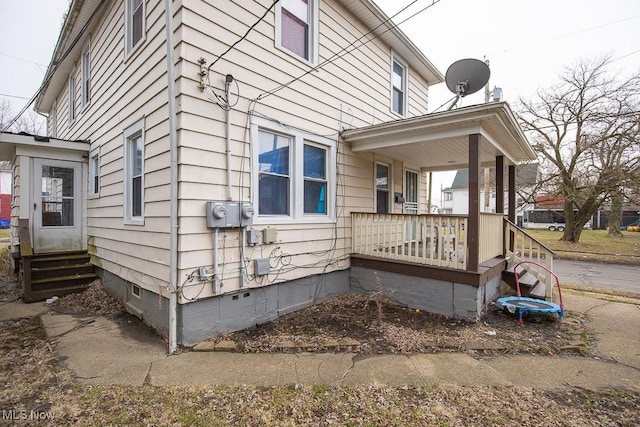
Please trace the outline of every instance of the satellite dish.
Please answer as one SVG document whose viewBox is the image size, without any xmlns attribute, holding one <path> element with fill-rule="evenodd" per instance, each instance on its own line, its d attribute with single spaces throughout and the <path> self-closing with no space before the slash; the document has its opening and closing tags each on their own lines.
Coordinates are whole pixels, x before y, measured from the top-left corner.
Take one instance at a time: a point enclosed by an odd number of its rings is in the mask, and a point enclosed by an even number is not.
<svg viewBox="0 0 640 427">
<path fill-rule="evenodd" d="M 457 96 L 448 109 L 451 110 L 456 104 L 460 98 L 478 91 L 484 87 L 489 80 L 490 74 L 490 70 L 487 64 L 481 60 L 473 59 L 463 59 L 455 62 L 448 67 L 445 78 L 447 88 Z"/>
</svg>

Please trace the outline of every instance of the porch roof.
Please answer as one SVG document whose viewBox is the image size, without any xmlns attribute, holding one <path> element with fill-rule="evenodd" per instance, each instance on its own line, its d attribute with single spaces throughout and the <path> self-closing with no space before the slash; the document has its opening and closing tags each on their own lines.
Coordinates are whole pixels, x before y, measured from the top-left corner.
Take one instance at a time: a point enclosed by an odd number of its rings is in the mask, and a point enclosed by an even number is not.
<svg viewBox="0 0 640 427">
<path fill-rule="evenodd" d="M 506 102 L 493 102 L 458 109 L 379 124 L 363 128 L 346 130 L 342 134 L 344 141 L 350 145 L 353 152 L 371 152 L 392 159 L 418 165 L 425 171 L 436 171 L 460 169 L 468 167 L 469 151 L 469 134 L 480 134 L 480 159 L 482 166 L 493 166 L 497 156 L 504 156 L 505 165 L 512 165 L 537 159 L 535 154 L 509 106 Z"/>
<path fill-rule="evenodd" d="M 11 161 L 16 154 L 16 147 L 22 147 L 45 151 L 58 150 L 64 150 L 83 153 L 88 153 L 90 145 L 87 141 L 77 141 L 64 140 L 42 136 L 33 135 L 25 133 L 18 133 L 0 132 L 0 161 Z"/>
</svg>

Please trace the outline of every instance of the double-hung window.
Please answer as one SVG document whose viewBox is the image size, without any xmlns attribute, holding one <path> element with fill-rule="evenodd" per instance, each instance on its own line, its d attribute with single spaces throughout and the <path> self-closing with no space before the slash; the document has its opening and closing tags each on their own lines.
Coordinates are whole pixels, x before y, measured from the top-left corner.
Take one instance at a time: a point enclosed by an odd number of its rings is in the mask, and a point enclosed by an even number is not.
<svg viewBox="0 0 640 427">
<path fill-rule="evenodd" d="M 392 86 L 391 90 L 392 104 L 392 111 L 401 116 L 406 116 L 407 96 L 407 72 L 405 66 L 395 59 L 392 60 L 391 80 Z"/>
<path fill-rule="evenodd" d="M 291 129 L 267 120 L 255 118 L 251 128 L 253 167 L 252 199 L 257 213 L 256 223 L 318 222 L 330 222 L 334 216 L 334 206 L 336 165 L 335 142 L 326 138 Z"/>
<path fill-rule="evenodd" d="M 90 102 L 90 81 L 91 77 L 90 50 L 86 50 L 82 55 L 82 107 L 85 108 Z"/>
<path fill-rule="evenodd" d="M 72 123 L 75 121 L 77 113 L 76 89 L 76 85 L 75 68 L 69 78 L 69 122 Z"/>
<path fill-rule="evenodd" d="M 125 0 L 125 5 L 126 9 L 125 13 L 126 17 L 126 53 L 129 54 L 145 41 L 145 0 Z"/>
<path fill-rule="evenodd" d="M 125 130 L 124 135 L 124 180 L 125 178 L 124 211 L 125 223 L 130 224 L 136 224 L 140 225 L 144 224 L 144 121 L 142 119 Z"/>
<path fill-rule="evenodd" d="M 89 189 L 88 198 L 95 198 L 99 196 L 100 188 L 100 179 L 99 156 L 99 151 L 100 153 L 99 147 L 90 152 L 89 157 Z"/>
<path fill-rule="evenodd" d="M 318 4 L 319 0 L 280 0 L 276 6 L 276 46 L 288 52 L 313 64 L 317 64 L 318 52 Z"/>
</svg>

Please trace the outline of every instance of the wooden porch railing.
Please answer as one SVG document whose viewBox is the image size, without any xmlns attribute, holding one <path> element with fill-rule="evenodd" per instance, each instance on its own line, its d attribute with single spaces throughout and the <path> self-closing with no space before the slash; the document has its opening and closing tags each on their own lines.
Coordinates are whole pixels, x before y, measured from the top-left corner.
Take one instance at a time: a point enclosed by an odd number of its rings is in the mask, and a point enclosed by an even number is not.
<svg viewBox="0 0 640 427">
<path fill-rule="evenodd" d="M 480 213 L 479 248 L 479 262 L 481 263 L 502 255 L 504 254 L 503 239 L 504 226 L 503 225 L 504 215 L 500 213 Z"/>
<path fill-rule="evenodd" d="M 552 271 L 553 269 L 553 256 L 556 254 L 550 249 L 511 222 L 505 219 L 504 222 L 504 240 L 505 256 L 510 262 L 515 264 L 520 261 L 534 261 L 543 265 Z M 550 300 L 552 296 L 553 287 L 555 284 L 555 280 L 552 274 L 543 269 L 531 264 L 526 265 L 527 271 L 536 276 L 539 281 L 545 285 L 545 299 Z"/>
<path fill-rule="evenodd" d="M 467 216 L 450 215 L 416 215 L 396 214 L 352 213 L 352 221 L 353 253 L 438 266 L 462 270 L 466 270 L 467 239 L 466 241 Z"/>
</svg>

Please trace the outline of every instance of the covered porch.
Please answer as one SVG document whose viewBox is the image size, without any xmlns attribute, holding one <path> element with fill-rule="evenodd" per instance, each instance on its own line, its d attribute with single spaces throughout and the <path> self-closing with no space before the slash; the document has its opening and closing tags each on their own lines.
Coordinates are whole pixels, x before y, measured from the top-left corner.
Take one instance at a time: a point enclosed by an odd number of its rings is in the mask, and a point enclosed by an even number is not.
<svg viewBox="0 0 640 427">
<path fill-rule="evenodd" d="M 343 136 L 354 153 L 370 153 L 403 162 L 419 164 L 423 173 L 449 170 L 468 169 L 468 215 L 412 214 L 408 213 L 352 212 L 352 267 L 424 278 L 426 286 L 445 286 L 442 295 L 459 286 L 470 286 L 465 292 L 472 302 L 471 306 L 446 310 L 445 314 L 473 316 L 497 294 L 501 281 L 501 276 L 509 261 L 516 262 L 522 259 L 533 259 L 552 268 L 552 253 L 515 225 L 516 199 L 516 169 L 518 165 L 533 161 L 536 157 L 508 104 L 501 102 L 484 104 L 346 131 Z M 480 201 L 483 184 L 481 174 L 482 168 L 494 167 L 496 171 L 493 187 L 496 195 L 495 213 L 482 212 Z M 551 282 L 543 270 L 535 272 L 543 282 Z M 431 206 L 431 191 L 426 205 Z"/>
</svg>

